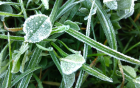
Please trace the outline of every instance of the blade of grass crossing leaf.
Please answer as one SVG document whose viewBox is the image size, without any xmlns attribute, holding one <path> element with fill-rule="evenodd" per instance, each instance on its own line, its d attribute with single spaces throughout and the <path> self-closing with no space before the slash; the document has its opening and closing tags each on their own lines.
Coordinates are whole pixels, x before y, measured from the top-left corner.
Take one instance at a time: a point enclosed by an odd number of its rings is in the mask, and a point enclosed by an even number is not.
<svg viewBox="0 0 140 88">
<path fill-rule="evenodd" d="M 40 67 L 34 67 L 36 68 L 32 68 L 27 70 L 23 73 L 21 74 L 12 81 L 11 86 L 12 87 L 13 86 L 22 79 L 29 74 L 35 71 L 36 70 L 42 68 Z"/>
<path fill-rule="evenodd" d="M 110 56 L 116 58 L 120 60 L 127 61 L 127 62 L 140 65 L 140 61 L 131 57 L 128 56 L 121 53 L 106 46 L 88 37 L 87 37 L 81 33 L 76 31 L 72 29 L 67 30 L 66 32 L 80 41 L 85 43 L 94 48 Z"/>
<path fill-rule="evenodd" d="M 38 86 L 39 88 L 43 88 L 43 86 L 41 81 L 34 73 L 33 76 L 36 80 L 38 84 Z"/>
<path fill-rule="evenodd" d="M 88 18 L 86 30 L 86 36 L 89 37 L 90 33 L 90 27 L 92 14 L 91 14 L 93 9 L 94 3 L 95 5 L 95 0 L 92 2 L 92 4 L 89 15 L 88 14 Z M 80 72 L 77 83 L 76 82 L 76 87 L 74 88 L 80 88 L 81 86 L 82 81 L 83 77 L 84 71 L 80 71 Z M 83 55 L 84 59 L 86 60 L 87 59 L 88 49 L 88 45 L 86 44 L 84 44 Z"/>
<path fill-rule="evenodd" d="M 95 3 L 98 9 L 97 12 L 97 14 L 103 28 L 105 34 L 107 38 L 107 40 L 111 48 L 117 50 L 117 46 L 115 32 L 111 22 L 108 16 L 107 17 L 107 13 L 103 10 L 101 5 L 99 1 L 97 0 L 95 2 Z M 113 72 L 111 76 L 111 77 L 114 76 L 115 71 L 117 67 L 117 61 L 118 63 L 117 59 L 114 59 L 114 67 Z"/>
</svg>

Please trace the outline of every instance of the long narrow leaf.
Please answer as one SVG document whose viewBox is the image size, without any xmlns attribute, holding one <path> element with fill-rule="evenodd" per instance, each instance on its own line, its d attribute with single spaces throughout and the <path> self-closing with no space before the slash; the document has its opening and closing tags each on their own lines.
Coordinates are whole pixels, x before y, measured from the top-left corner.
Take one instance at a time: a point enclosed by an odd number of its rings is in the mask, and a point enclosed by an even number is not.
<svg viewBox="0 0 140 88">
<path fill-rule="evenodd" d="M 12 81 L 11 86 L 14 86 L 18 81 L 19 83 L 19 79 L 20 80 L 26 76 L 30 73 L 34 72 L 36 70 L 41 68 L 39 67 L 34 67 L 36 68 L 32 68 L 27 70 L 23 73 L 17 77 Z"/>
<path fill-rule="evenodd" d="M 93 69 L 88 66 L 83 64 L 82 69 L 91 75 L 92 75 L 102 80 L 106 81 L 113 82 L 111 78 L 108 77 L 94 69 Z"/>
<path fill-rule="evenodd" d="M 94 48 L 108 55 L 117 59 L 125 61 L 131 63 L 140 65 L 140 61 L 129 56 L 125 55 L 121 53 L 106 46 L 88 37 L 87 37 L 81 33 L 76 31 L 72 29 L 67 30 L 66 32 L 80 41 L 85 43 Z"/>
</svg>

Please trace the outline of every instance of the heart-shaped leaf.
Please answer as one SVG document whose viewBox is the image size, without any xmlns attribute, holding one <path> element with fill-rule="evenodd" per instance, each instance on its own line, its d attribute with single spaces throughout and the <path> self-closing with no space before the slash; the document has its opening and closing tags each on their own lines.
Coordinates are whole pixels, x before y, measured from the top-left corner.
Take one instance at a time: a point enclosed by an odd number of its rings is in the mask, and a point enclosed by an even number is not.
<svg viewBox="0 0 140 88">
<path fill-rule="evenodd" d="M 41 14 L 37 14 L 39 15 L 35 15 L 28 17 L 30 18 L 27 18 L 23 26 L 23 30 L 26 34 L 24 37 L 25 41 L 28 42 L 32 43 L 39 42 L 44 39 L 48 37 L 49 37 L 50 34 L 52 30 L 52 25 L 49 17 L 45 15 Z"/>
<path fill-rule="evenodd" d="M 84 62 L 85 64 L 85 60 L 82 55 L 78 54 L 73 54 L 71 55 L 70 55 L 64 58 L 61 58 L 61 68 L 63 73 L 68 75 L 71 74 L 76 71 L 81 67 Z"/>
</svg>

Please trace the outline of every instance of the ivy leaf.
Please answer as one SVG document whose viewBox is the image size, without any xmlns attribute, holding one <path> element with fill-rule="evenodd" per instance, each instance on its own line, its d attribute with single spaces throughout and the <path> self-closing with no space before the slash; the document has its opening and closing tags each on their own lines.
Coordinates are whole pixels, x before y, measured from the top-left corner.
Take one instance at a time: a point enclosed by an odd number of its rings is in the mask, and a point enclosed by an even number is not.
<svg viewBox="0 0 140 88">
<path fill-rule="evenodd" d="M 52 30 L 52 25 L 49 17 L 45 15 L 41 14 L 37 14 L 39 15 L 35 15 L 28 17 L 30 18 L 27 18 L 23 26 L 23 30 L 26 34 L 24 37 L 25 41 L 27 42 L 34 43 L 39 42 L 44 39 L 48 37 L 49 37 L 50 34 Z"/>
<path fill-rule="evenodd" d="M 61 68 L 63 73 L 67 75 L 71 74 L 76 71 L 81 67 L 84 62 L 85 64 L 85 60 L 82 55 L 78 54 L 74 54 L 70 55 L 64 58 L 61 58 L 61 63 L 60 61 L 61 65 Z"/>
</svg>

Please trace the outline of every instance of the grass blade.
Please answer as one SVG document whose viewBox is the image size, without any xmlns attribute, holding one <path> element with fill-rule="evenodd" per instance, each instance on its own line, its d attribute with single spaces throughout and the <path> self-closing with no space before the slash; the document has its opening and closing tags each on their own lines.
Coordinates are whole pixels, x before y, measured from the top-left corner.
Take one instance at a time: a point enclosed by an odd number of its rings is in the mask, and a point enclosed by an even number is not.
<svg viewBox="0 0 140 88">
<path fill-rule="evenodd" d="M 131 57 L 128 56 L 121 53 L 106 46 L 88 37 L 87 37 L 81 33 L 76 31 L 72 29 L 67 30 L 66 32 L 80 41 L 85 43 L 94 48 L 108 55 L 117 59 L 125 61 L 131 63 L 140 65 L 140 61 Z"/>
</svg>

